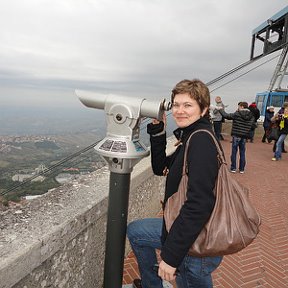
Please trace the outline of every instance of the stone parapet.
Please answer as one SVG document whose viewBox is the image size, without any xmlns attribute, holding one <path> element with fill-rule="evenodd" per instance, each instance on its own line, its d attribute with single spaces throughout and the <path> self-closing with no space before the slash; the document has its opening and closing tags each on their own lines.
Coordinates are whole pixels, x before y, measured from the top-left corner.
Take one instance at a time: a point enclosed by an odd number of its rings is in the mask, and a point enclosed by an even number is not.
<svg viewBox="0 0 288 288">
<path fill-rule="evenodd" d="M 109 188 L 109 171 L 106 166 L 89 175 L 86 175 L 70 183 L 48 192 L 41 197 L 28 202 L 22 207 L 16 207 L 0 213 L 0 288 L 43 288 L 47 287 L 68 288 L 90 288 L 101 287 L 103 280 L 103 274 L 105 247 L 107 207 Z M 149 216 L 155 216 L 160 210 L 160 203 L 164 190 L 165 178 L 154 176 L 150 164 L 150 156 L 139 162 L 134 168 L 131 177 L 128 221 Z M 173 139 L 169 139 L 168 153 L 173 150 Z"/>
</svg>

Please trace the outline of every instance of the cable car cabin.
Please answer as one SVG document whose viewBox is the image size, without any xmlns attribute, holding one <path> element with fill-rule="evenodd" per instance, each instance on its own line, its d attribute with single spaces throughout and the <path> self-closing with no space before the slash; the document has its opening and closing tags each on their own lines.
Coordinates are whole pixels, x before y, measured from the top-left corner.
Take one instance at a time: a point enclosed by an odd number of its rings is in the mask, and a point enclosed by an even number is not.
<svg viewBox="0 0 288 288">
<path fill-rule="evenodd" d="M 259 26 L 252 31 L 252 40 L 250 60 L 257 58 L 260 56 L 264 56 L 271 53 L 283 48 L 288 42 L 288 6 L 287 6 L 281 10 Z M 256 53 L 255 50 L 260 50 L 259 54 L 255 56 Z"/>
<path fill-rule="evenodd" d="M 260 111 L 260 121 L 264 121 L 265 113 L 267 109 L 267 107 L 272 106 L 274 106 L 275 110 L 275 113 L 279 111 L 279 109 L 283 106 L 284 102 L 288 102 L 288 90 L 284 91 L 267 91 L 258 93 L 257 92 L 255 101 L 257 105 L 257 107 Z"/>
</svg>

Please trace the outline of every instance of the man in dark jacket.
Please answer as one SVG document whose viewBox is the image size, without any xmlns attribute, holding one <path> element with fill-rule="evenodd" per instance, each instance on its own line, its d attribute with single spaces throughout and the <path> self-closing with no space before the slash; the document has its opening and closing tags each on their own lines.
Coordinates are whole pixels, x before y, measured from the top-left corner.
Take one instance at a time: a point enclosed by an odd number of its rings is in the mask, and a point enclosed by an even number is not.
<svg viewBox="0 0 288 288">
<path fill-rule="evenodd" d="M 232 173 L 236 173 L 236 160 L 238 148 L 239 147 L 240 158 L 239 165 L 239 170 L 242 175 L 245 169 L 246 162 L 245 151 L 246 147 L 246 142 L 249 137 L 249 133 L 254 122 L 254 117 L 252 113 L 248 108 L 248 102 L 238 102 L 238 110 L 234 113 L 227 113 L 222 109 L 218 110 L 225 119 L 232 120 L 232 128 L 231 132 L 232 138 L 232 142 L 231 165 L 230 170 Z"/>
</svg>

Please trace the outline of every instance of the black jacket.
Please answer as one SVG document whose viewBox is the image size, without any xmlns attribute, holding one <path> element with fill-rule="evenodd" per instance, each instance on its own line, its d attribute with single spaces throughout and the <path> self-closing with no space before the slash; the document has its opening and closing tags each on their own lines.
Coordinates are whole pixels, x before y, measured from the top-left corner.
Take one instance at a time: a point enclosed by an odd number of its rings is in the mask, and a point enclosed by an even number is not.
<svg viewBox="0 0 288 288">
<path fill-rule="evenodd" d="M 213 191 L 218 171 L 217 149 L 213 140 L 209 134 L 205 132 L 199 132 L 191 137 L 188 153 L 188 181 L 187 200 L 182 207 L 179 215 L 173 224 L 168 235 L 164 222 L 161 239 L 163 246 L 161 252 L 161 257 L 165 262 L 174 267 L 178 267 L 187 254 L 189 249 L 210 217 L 212 211 L 215 203 L 215 197 Z M 154 136 L 150 136 L 152 166 L 153 170 L 156 175 L 163 175 L 163 171 L 166 166 L 169 170 L 166 181 L 166 185 L 164 201 L 164 205 L 168 198 L 177 191 L 181 177 L 185 144 L 187 139 L 191 133 L 199 129 L 204 129 L 212 131 L 211 124 L 207 118 L 202 118 L 184 129 L 178 129 L 174 131 L 175 136 L 180 139 L 183 144 L 178 146 L 175 152 L 171 156 L 166 156 L 165 150 L 166 146 L 166 135 Z"/>
<path fill-rule="evenodd" d="M 264 129 L 268 129 L 271 124 L 271 120 L 274 115 L 274 111 L 272 112 L 268 110 L 266 110 L 265 116 L 263 124 Z"/>
<path fill-rule="evenodd" d="M 223 110 L 219 110 L 222 115 L 225 119 L 232 120 L 233 120 L 232 125 L 231 135 L 237 137 L 244 138 L 248 138 L 250 137 L 249 133 L 254 122 L 254 117 L 252 112 L 248 109 L 240 109 L 242 110 L 238 110 L 234 113 L 227 113 Z"/>
<path fill-rule="evenodd" d="M 287 136 L 288 132 L 288 118 L 285 118 L 283 114 L 279 114 L 279 133 L 280 135 L 282 134 L 286 134 Z M 280 124 L 281 120 L 284 121 L 284 127 L 280 127 Z"/>
<path fill-rule="evenodd" d="M 249 106 L 249 108 L 248 108 L 252 113 L 254 117 L 254 122 L 258 122 L 257 121 L 260 117 L 260 111 L 257 107 Z"/>
</svg>

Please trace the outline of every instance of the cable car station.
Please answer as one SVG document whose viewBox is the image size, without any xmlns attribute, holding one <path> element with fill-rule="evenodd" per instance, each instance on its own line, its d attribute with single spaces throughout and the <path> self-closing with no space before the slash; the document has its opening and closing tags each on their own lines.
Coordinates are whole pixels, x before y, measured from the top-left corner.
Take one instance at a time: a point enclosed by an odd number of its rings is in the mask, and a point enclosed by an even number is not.
<svg viewBox="0 0 288 288">
<path fill-rule="evenodd" d="M 288 102 L 288 91 L 287 82 L 285 87 L 282 86 L 284 77 L 287 76 L 288 56 L 288 6 L 287 6 L 252 31 L 252 40 L 250 61 L 267 56 L 269 54 L 282 50 L 280 55 L 269 85 L 267 91 L 258 93 L 257 92 L 256 99 L 257 106 L 261 113 L 261 116 L 264 117 L 267 106 L 274 106 L 277 112 L 282 106 L 284 102 Z M 259 48 L 261 53 L 256 55 L 256 51 L 259 53 Z"/>
</svg>

